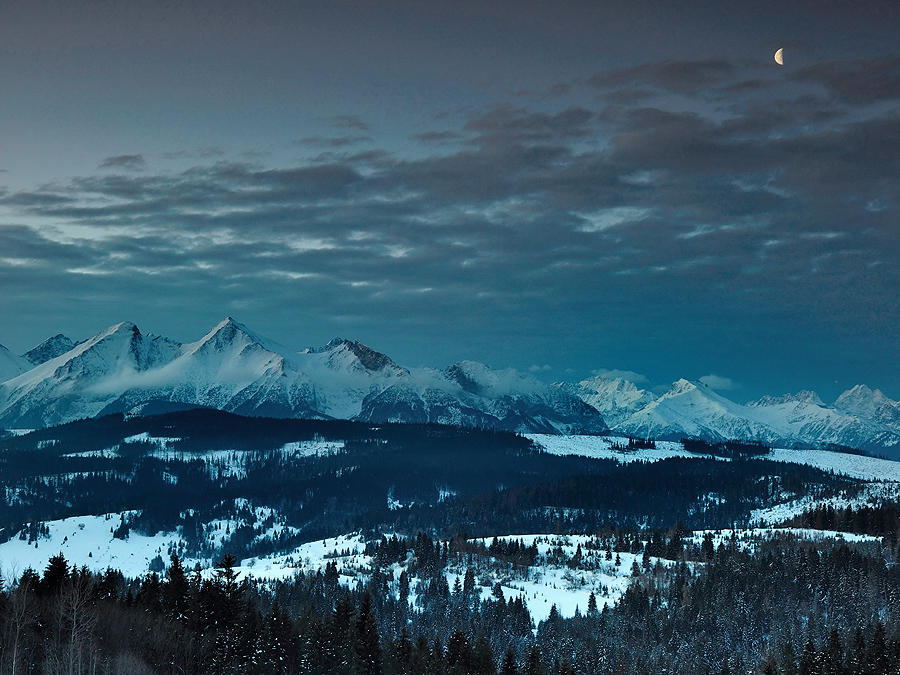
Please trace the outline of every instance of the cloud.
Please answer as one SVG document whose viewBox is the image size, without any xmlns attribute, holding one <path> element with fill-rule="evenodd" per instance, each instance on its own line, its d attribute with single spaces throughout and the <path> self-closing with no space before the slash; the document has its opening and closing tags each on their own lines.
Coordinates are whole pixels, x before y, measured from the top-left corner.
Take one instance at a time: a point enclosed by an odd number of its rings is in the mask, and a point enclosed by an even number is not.
<svg viewBox="0 0 900 675">
<path fill-rule="evenodd" d="M 739 388 L 741 386 L 729 378 L 720 376 L 713 374 L 709 374 L 699 378 L 700 382 L 712 389 L 722 391 L 727 391 Z"/>
<path fill-rule="evenodd" d="M 478 143 L 508 143 L 563 142 L 578 138 L 584 138 L 593 134 L 588 124 L 594 117 L 594 113 L 582 107 L 572 107 L 566 108 L 555 114 L 529 111 L 522 108 L 516 108 L 508 104 L 500 104 L 473 118 L 466 125 L 466 130 L 479 133 Z"/>
<path fill-rule="evenodd" d="M 318 136 L 305 137 L 298 142 L 303 145 L 322 146 L 336 148 L 345 147 L 372 140 L 369 136 L 358 135 L 354 136 L 326 137 Z"/>
<path fill-rule="evenodd" d="M 620 378 L 636 384 L 640 383 L 649 382 L 648 378 L 644 375 L 630 370 L 614 369 L 597 369 L 592 371 L 593 374 L 610 379 L 615 379 Z"/>
<path fill-rule="evenodd" d="M 730 81 L 738 70 L 736 65 L 726 60 L 711 58 L 703 60 L 668 60 L 660 62 L 646 63 L 639 66 L 612 70 L 598 73 L 588 79 L 588 84 L 599 87 L 615 87 L 644 83 L 677 92 L 694 93 L 718 84 Z"/>
<path fill-rule="evenodd" d="M 457 141 L 465 136 L 455 131 L 443 130 L 445 131 L 429 131 L 411 135 L 412 138 L 423 143 L 439 145 Z"/>
<path fill-rule="evenodd" d="M 900 258 L 895 206 L 900 203 L 900 121 L 891 110 L 867 107 L 890 76 L 888 69 L 866 93 L 827 94 L 849 84 L 829 84 L 837 67 L 800 76 L 810 79 L 782 89 L 738 64 L 665 62 L 607 74 L 594 85 L 655 91 L 653 97 L 576 106 L 545 100 L 529 105 L 496 104 L 474 112 L 444 129 L 414 137 L 432 145 L 425 156 L 400 156 L 379 145 L 355 154 L 349 139 L 369 138 L 355 133 L 306 139 L 327 151 L 313 159 L 273 167 L 216 156 L 177 155 L 197 162 L 184 171 L 103 172 L 0 195 L 6 213 L 0 236 L 0 283 L 24 295 L 69 290 L 77 298 L 108 298 L 112 307 L 130 297 L 195 297 L 208 306 L 240 300 L 251 307 L 298 308 L 359 326 L 383 326 L 386 335 L 419 333 L 464 341 L 490 327 L 518 343 L 581 336 L 581 373 L 601 350 L 625 342 L 665 358 L 711 349 L 764 350 L 772 335 L 813 335 L 891 336 L 900 318 L 895 295 Z M 361 119 L 342 116 L 331 121 L 348 129 L 369 129 Z M 677 105 L 657 95 L 660 86 L 681 93 Z M 609 370 L 604 373 L 646 383 L 639 373 Z M 524 369 L 547 358 L 535 353 L 516 365 Z M 710 107 L 709 86 L 728 100 Z"/>
<path fill-rule="evenodd" d="M 217 146 L 209 146 L 191 150 L 182 150 L 165 153 L 161 156 L 165 159 L 175 160 L 186 159 L 212 159 L 225 157 L 226 153 L 223 149 Z"/>
<path fill-rule="evenodd" d="M 900 56 L 889 58 L 870 58 L 847 61 L 837 61 L 813 64 L 799 69 L 792 77 L 796 82 L 812 82 L 824 85 L 835 98 L 841 101 L 853 104 L 865 104 L 900 99 Z"/>
<path fill-rule="evenodd" d="M 535 364 L 530 366 L 529 369 L 530 372 L 546 372 L 552 370 L 551 366 L 547 365 L 540 366 Z"/>
<path fill-rule="evenodd" d="M 131 171 L 139 171 L 145 169 L 146 163 L 142 154 L 134 154 L 132 155 L 121 155 L 106 158 L 99 166 L 99 168 L 125 169 Z"/>
<path fill-rule="evenodd" d="M 330 120 L 334 126 L 339 128 L 354 129 L 362 131 L 371 131 L 371 125 L 363 120 L 360 116 L 352 114 L 341 114 L 330 118 Z"/>
</svg>

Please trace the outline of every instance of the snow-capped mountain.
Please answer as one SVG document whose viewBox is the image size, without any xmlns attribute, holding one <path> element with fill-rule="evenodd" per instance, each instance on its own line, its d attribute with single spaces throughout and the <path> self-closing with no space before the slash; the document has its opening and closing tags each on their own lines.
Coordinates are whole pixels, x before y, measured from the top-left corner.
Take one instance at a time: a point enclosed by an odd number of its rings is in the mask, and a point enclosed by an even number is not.
<svg viewBox="0 0 900 675">
<path fill-rule="evenodd" d="M 75 347 L 75 343 L 65 335 L 59 334 L 46 340 L 21 356 L 33 366 L 36 366 L 56 357 L 60 356 Z"/>
<path fill-rule="evenodd" d="M 700 437 L 716 439 L 757 439 L 771 441 L 767 428 L 748 418 L 743 407 L 716 393 L 708 387 L 681 379 L 674 383 L 669 391 L 626 418 L 616 425 L 616 430 L 636 437 L 673 439 L 683 437 Z"/>
<path fill-rule="evenodd" d="M 804 438 L 817 438 L 819 444 L 832 444 L 863 448 L 889 447 L 900 443 L 900 433 L 870 418 L 856 415 L 825 405 L 814 392 L 805 391 L 797 394 L 778 397 L 764 397 L 758 401 L 748 404 L 747 408 L 761 421 L 780 431 L 785 438 L 797 439 L 798 444 Z"/>
<path fill-rule="evenodd" d="M 717 440 L 737 439 L 762 441 L 769 444 L 785 446 L 824 445 L 834 444 L 867 449 L 884 449 L 900 445 L 900 432 L 872 419 L 827 406 L 812 391 L 778 397 L 767 396 L 757 401 L 744 405 L 733 402 L 704 385 L 682 379 L 673 384 L 670 390 L 615 425 L 612 430 L 633 436 L 672 439 L 683 437 L 700 437 Z"/>
<path fill-rule="evenodd" d="M 543 433 L 601 433 L 608 429 L 600 413 L 574 395 L 512 370 L 493 370 L 482 364 L 471 361 L 461 361 L 441 371 L 420 368 L 396 384 L 364 399 L 358 418 L 373 421 L 413 421 L 518 430 L 543 429 Z"/>
<path fill-rule="evenodd" d="M 892 429 L 900 431 L 900 402 L 894 401 L 887 397 L 879 390 L 872 390 L 864 385 L 858 385 L 840 395 L 833 405 L 835 409 L 875 422 L 880 423 Z"/>
<path fill-rule="evenodd" d="M 28 371 L 33 365 L 22 357 L 17 356 L 0 344 L 0 381 L 14 377 Z"/>
<path fill-rule="evenodd" d="M 143 336 L 134 324 L 126 322 L 111 327 L 68 351 L 0 384 L 0 418 L 6 426 L 32 427 L 47 426 L 97 414 L 116 400 L 146 373 L 166 364 L 178 354 L 179 345 L 161 337 Z"/>
<path fill-rule="evenodd" d="M 430 368 L 407 369 L 362 343 L 337 337 L 326 345 L 297 352 L 270 340 L 228 317 L 197 341 L 183 345 L 160 336 L 144 335 L 133 323 L 120 323 L 77 345 L 59 334 L 19 357 L 0 347 L 0 427 L 40 427 L 107 413 L 147 414 L 200 405 L 253 416 L 350 419 L 373 422 L 429 422 L 537 433 L 616 433 L 661 439 L 690 438 L 757 440 L 780 446 L 819 446 L 834 444 L 881 451 L 900 448 L 900 403 L 860 385 L 846 392 L 830 407 L 810 391 L 739 405 L 702 384 L 679 380 L 659 398 L 621 378 L 592 377 L 577 384 L 547 384 L 511 369 L 495 370 L 474 361 L 461 361 L 441 370 Z"/>
<path fill-rule="evenodd" d="M 440 422 L 531 432 L 603 432 L 606 428 L 599 413 L 576 397 L 512 371 L 494 371 L 480 363 L 462 362 L 442 371 L 430 369 L 406 370 L 384 355 L 360 343 L 338 338 L 319 348 L 293 352 L 228 317 L 197 342 L 182 345 L 160 337 L 143 335 L 134 324 L 122 323 L 25 372 L 25 366 L 12 372 L 15 376 L 0 384 L 0 425 L 11 427 L 36 427 L 60 423 L 81 417 L 117 412 L 149 414 L 189 406 L 204 406 L 254 416 L 356 419 L 369 421 Z"/>
<path fill-rule="evenodd" d="M 614 427 L 655 400 L 655 396 L 649 392 L 638 388 L 631 382 L 622 378 L 610 378 L 599 375 L 574 384 L 562 383 L 557 385 L 565 390 L 578 396 L 587 403 L 599 411 L 608 425 Z"/>
</svg>

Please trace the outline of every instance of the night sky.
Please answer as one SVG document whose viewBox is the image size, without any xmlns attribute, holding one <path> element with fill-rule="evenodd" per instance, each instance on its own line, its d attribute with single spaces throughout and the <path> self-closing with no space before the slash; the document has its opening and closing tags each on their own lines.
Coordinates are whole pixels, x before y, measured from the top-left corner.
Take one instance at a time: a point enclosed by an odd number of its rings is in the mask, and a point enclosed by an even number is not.
<svg viewBox="0 0 900 675">
<path fill-rule="evenodd" d="M 122 320 L 184 342 L 194 341 L 227 315 L 294 349 L 321 345 L 336 336 L 360 340 L 406 366 L 444 366 L 464 358 L 533 373 L 547 381 L 577 381 L 596 372 L 627 371 L 642 387 L 661 388 L 678 378 L 701 379 L 737 401 L 813 388 L 827 401 L 859 382 L 900 400 L 900 6 L 895 2 L 700 0 L 682 3 L 633 0 L 418 2 L 5 2 L 0 5 L 0 343 L 19 354 L 59 331 L 78 341 Z M 783 46 L 784 67 L 772 57 Z"/>
</svg>

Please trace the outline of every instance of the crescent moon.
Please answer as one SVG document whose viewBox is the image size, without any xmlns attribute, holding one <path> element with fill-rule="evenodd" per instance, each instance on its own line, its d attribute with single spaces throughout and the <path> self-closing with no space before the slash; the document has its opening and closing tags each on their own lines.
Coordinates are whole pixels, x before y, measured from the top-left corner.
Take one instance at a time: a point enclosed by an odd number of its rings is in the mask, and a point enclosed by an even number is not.
<svg viewBox="0 0 900 675">
<path fill-rule="evenodd" d="M 783 48 L 780 48 L 775 52 L 774 57 L 775 62 L 779 65 L 783 65 L 784 64 L 783 59 Z"/>
</svg>

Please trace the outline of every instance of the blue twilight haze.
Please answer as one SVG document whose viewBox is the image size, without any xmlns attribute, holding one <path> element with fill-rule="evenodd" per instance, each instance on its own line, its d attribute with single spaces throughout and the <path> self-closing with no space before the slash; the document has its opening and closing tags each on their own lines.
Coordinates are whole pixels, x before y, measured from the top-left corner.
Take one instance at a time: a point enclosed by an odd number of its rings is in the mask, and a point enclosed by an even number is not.
<svg viewBox="0 0 900 675">
<path fill-rule="evenodd" d="M 699 379 L 736 400 L 813 388 L 827 401 L 859 382 L 900 399 L 900 8 L 893 2 L 706 0 L 682 4 L 633 0 L 550 2 L 35 2 L 13 1 L 0 5 L 0 343 L 19 354 L 59 331 L 78 341 L 122 320 L 181 341 L 194 341 L 226 314 L 297 350 L 323 344 L 336 335 L 361 341 L 406 366 L 444 366 L 462 358 L 533 372 L 546 380 L 579 380 L 601 369 L 625 369 L 646 388 L 683 378 Z M 772 58 L 781 46 L 784 66 Z"/>
</svg>

